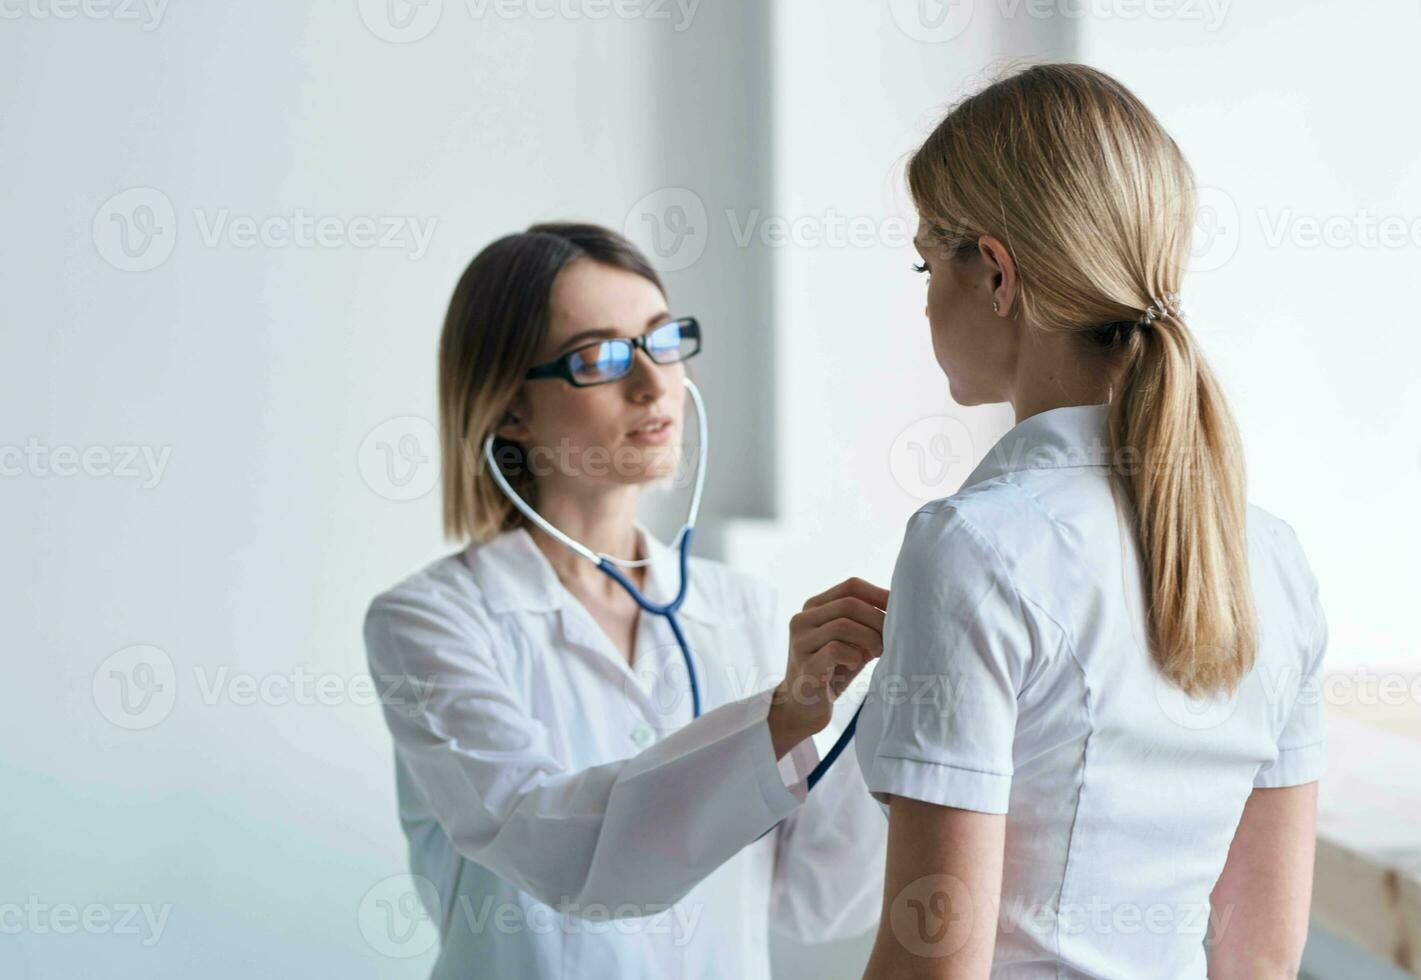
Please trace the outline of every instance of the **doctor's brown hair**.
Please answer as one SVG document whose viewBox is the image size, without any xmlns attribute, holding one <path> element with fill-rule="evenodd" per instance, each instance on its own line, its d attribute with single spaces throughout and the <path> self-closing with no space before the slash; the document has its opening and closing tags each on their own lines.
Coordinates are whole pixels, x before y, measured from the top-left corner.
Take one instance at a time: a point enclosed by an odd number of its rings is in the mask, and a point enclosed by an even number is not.
<svg viewBox="0 0 1421 980">
<path fill-rule="evenodd" d="M 665 291 L 655 269 L 632 243 L 614 231 L 592 224 L 546 222 L 489 243 L 469 264 L 453 292 L 441 334 L 438 372 L 444 532 L 448 539 L 484 541 L 501 532 L 530 523 L 502 492 L 489 472 L 482 446 L 488 434 L 499 425 L 548 334 L 552 286 L 559 273 L 574 261 L 592 261 L 638 274 Z M 535 479 L 520 444 L 496 436 L 493 456 L 511 487 L 536 510 L 538 505 Z"/>
<path fill-rule="evenodd" d="M 1247 560 L 1245 472 L 1240 439 L 1224 395 L 1177 307 L 1143 325 L 1135 323 L 1154 300 L 1178 291 L 1190 256 L 1195 207 L 1192 171 L 1174 141 L 1145 106 L 1114 78 L 1082 64 L 1038 64 L 1004 78 L 955 105 L 910 159 L 907 181 L 930 245 L 947 257 L 971 256 L 981 235 L 990 234 L 1005 244 L 1019 272 L 1021 315 L 1025 330 L 1070 331 L 1118 372 L 1108 408 L 1112 487 L 1123 494 L 1142 557 L 1150 650 L 1163 674 L 1192 696 L 1233 690 L 1254 663 L 1257 627 Z"/>
</svg>

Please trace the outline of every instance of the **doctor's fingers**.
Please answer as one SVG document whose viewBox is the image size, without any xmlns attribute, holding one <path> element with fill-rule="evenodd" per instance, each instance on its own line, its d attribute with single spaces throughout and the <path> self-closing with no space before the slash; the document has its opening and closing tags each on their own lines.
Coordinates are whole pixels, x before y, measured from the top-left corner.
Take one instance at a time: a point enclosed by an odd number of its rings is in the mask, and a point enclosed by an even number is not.
<svg viewBox="0 0 1421 980">
<path fill-rule="evenodd" d="M 889 597 L 889 591 L 857 577 L 852 577 L 839 583 L 828 590 L 807 600 L 803 607 L 806 611 L 844 597 L 851 596 L 867 603 L 879 609 L 886 609 Z"/>
<path fill-rule="evenodd" d="M 831 640 L 813 652 L 805 662 L 802 673 L 828 683 L 836 676 L 847 676 L 850 680 L 871 660 L 876 658 L 879 654 L 839 640 Z"/>
<path fill-rule="evenodd" d="M 832 641 L 815 651 L 800 663 L 797 670 L 786 681 L 791 697 L 801 702 L 817 702 L 827 693 L 831 701 L 836 698 L 867 662 L 878 655 L 840 641 Z"/>
<path fill-rule="evenodd" d="M 791 650 L 801 656 L 812 654 L 832 642 L 840 642 L 850 645 L 875 656 L 882 652 L 883 642 L 881 630 L 850 618 L 837 618 L 818 626 L 791 632 Z"/>
<path fill-rule="evenodd" d="M 836 666 L 830 678 L 829 689 L 832 695 L 836 699 L 846 690 L 867 664 L 866 660 L 857 667 L 845 665 Z"/>
<path fill-rule="evenodd" d="M 884 624 L 886 613 L 861 599 L 854 596 L 844 596 L 821 605 L 808 608 L 792 616 L 790 622 L 792 630 L 802 631 L 806 628 L 820 626 L 838 618 L 850 618 L 881 632 Z"/>
<path fill-rule="evenodd" d="M 793 615 L 790 620 L 791 637 L 795 638 L 812 632 L 834 622 L 851 622 L 860 624 L 881 636 L 885 621 L 885 613 L 854 597 L 844 597 Z"/>
</svg>

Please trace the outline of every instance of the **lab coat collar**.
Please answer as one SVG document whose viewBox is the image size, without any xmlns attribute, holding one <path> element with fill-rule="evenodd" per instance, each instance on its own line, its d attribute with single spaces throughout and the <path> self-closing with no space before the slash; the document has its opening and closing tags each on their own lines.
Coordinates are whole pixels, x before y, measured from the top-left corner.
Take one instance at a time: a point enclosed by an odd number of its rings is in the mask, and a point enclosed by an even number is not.
<svg viewBox="0 0 1421 980">
<path fill-rule="evenodd" d="M 487 542 L 472 544 L 465 552 L 465 559 L 493 611 L 500 613 L 512 611 L 552 612 L 575 600 L 560 583 L 554 570 L 526 527 L 519 527 L 502 533 Z M 641 551 L 652 559 L 643 591 L 649 600 L 660 604 L 673 599 L 679 586 L 679 551 L 663 543 L 638 519 L 634 523 Z M 678 614 L 707 623 L 722 621 L 723 603 L 715 583 L 707 580 L 707 568 L 695 569 L 693 565 L 685 600 Z M 630 577 L 630 568 L 621 570 Z"/>
<path fill-rule="evenodd" d="M 1017 471 L 1071 467 L 1106 467 L 1111 462 L 1107 424 L 1109 406 L 1105 404 L 1057 407 L 1028 417 L 1006 432 L 987 453 L 963 483 L 961 489 Z"/>
</svg>

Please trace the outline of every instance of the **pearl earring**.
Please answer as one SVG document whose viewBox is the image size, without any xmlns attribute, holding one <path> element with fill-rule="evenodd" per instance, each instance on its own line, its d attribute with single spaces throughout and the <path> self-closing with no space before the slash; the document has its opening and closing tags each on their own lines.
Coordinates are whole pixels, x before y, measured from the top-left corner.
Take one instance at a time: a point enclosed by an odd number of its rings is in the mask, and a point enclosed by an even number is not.
<svg viewBox="0 0 1421 980">
<path fill-rule="evenodd" d="M 998 301 L 993 300 L 993 309 L 994 313 L 999 313 L 999 305 Z"/>
</svg>

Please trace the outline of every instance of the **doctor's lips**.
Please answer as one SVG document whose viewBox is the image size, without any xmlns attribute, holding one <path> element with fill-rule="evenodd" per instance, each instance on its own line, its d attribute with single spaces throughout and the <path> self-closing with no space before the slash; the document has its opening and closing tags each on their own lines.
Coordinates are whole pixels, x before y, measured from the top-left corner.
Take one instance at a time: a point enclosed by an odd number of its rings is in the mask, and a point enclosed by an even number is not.
<svg viewBox="0 0 1421 980">
<path fill-rule="evenodd" d="M 658 445 L 667 443 L 670 439 L 674 426 L 670 416 L 664 415 L 656 415 L 644 419 L 635 427 L 627 433 L 628 440 L 643 445 Z"/>
</svg>

